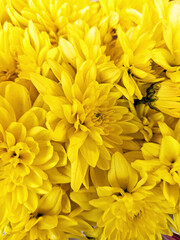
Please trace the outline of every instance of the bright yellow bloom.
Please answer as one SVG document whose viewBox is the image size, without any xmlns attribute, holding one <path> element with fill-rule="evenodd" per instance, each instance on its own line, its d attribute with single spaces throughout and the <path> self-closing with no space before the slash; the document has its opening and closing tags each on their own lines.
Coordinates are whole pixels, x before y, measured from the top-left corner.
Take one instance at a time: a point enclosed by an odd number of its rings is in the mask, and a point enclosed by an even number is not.
<svg viewBox="0 0 180 240">
<path fill-rule="evenodd" d="M 100 1 L 101 4 L 106 17 L 104 17 L 98 26 L 100 31 L 103 44 L 106 46 L 106 54 L 109 55 L 121 72 L 118 89 L 122 92 L 124 96 L 132 102 L 134 101 L 134 95 L 140 100 L 143 96 L 144 85 L 148 83 L 152 83 L 157 81 L 153 71 L 152 51 L 156 44 L 160 40 L 158 24 L 159 24 L 160 14 L 158 11 L 165 5 L 159 1 L 138 1 L 134 2 L 130 1 L 110 1 L 112 2 L 104 1 Z"/>
<path fill-rule="evenodd" d="M 90 28 L 85 21 L 80 20 L 74 24 L 68 24 L 68 30 L 67 28 L 68 36 L 68 42 L 65 38 L 60 38 L 59 45 L 62 55 L 62 64 L 67 63 L 66 64 L 71 66 L 77 70 L 83 63 L 85 61 L 90 59 L 96 63 L 97 69 L 97 81 L 101 83 L 111 83 L 118 82 L 120 78 L 120 70 L 115 65 L 112 60 L 111 62 L 108 55 L 107 57 L 105 53 L 106 48 L 102 44 L 100 32 L 97 27 Z"/>
<path fill-rule="evenodd" d="M 11 24 L 6 22 L 3 27 L 0 31 L 0 82 L 7 81 L 15 81 L 27 87 L 30 93 L 33 103 L 37 96 L 37 92 L 35 88 L 30 81 L 26 81 L 30 78 L 29 76 L 29 72 L 35 72 L 40 73 L 45 76 L 49 74 L 49 70 L 50 68 L 47 62 L 47 59 L 56 59 L 59 63 L 60 57 L 60 53 L 58 49 L 50 44 L 50 40 L 48 34 L 45 32 L 40 33 L 31 20 L 28 26 L 24 31 L 20 27 L 15 27 Z"/>
<path fill-rule="evenodd" d="M 121 80 L 119 90 L 123 92 L 126 97 L 133 102 L 133 98 L 134 94 L 139 100 L 143 96 L 141 92 L 139 83 L 143 82 L 143 83 L 147 82 L 147 83 L 155 81 L 155 77 L 151 74 L 151 51 L 154 46 L 155 42 L 151 39 L 151 35 L 149 33 L 143 34 L 139 34 L 138 28 L 133 29 L 133 30 L 126 33 L 122 31 L 120 25 L 117 30 L 118 41 L 117 46 L 114 50 L 114 55 L 112 59 L 114 60 L 116 65 L 120 68 L 121 72 Z"/>
<path fill-rule="evenodd" d="M 0 175 L 1 180 L 0 184 L 1 188 L 1 196 L 6 197 L 6 203 L 9 210 L 9 215 L 16 208 L 18 204 L 23 204 L 30 211 L 35 211 L 38 203 L 38 194 L 43 194 L 48 193 L 51 189 L 52 185 L 48 178 L 48 174 L 46 170 L 51 169 L 56 166 L 59 161 L 60 161 L 59 156 L 63 157 L 63 148 L 59 143 L 59 148 L 56 152 L 51 141 L 49 131 L 45 128 L 46 112 L 44 109 L 32 106 L 29 94 L 26 88 L 16 83 L 5 82 L 0 84 L 0 108 L 1 112 L 0 125 Z"/>
<path fill-rule="evenodd" d="M 42 59 L 44 57 L 41 51 L 38 57 L 34 49 L 34 51 L 34 53 L 31 52 L 33 49 L 31 46 L 30 39 L 28 38 L 27 29 L 25 31 L 26 35 L 23 30 L 18 27 L 14 27 L 11 23 L 5 22 L 2 29 L 0 31 L 0 82 L 7 81 L 13 81 L 18 82 L 25 86 L 29 91 L 31 99 L 34 102 L 38 94 L 35 88 L 30 81 L 27 81 L 28 75 L 29 70 L 34 71 L 40 72 L 45 74 L 45 71 L 41 71 L 40 67 L 37 69 L 40 60 L 38 58 L 41 58 L 41 64 L 46 60 Z M 31 27 L 31 32 L 34 37 L 37 33 L 33 35 L 32 31 L 33 27 L 30 23 Z M 44 65 L 43 63 L 42 68 L 44 70 Z M 27 37 L 23 37 L 24 33 Z M 47 71 L 50 69 L 46 67 Z M 33 42 L 33 37 L 31 39 Z M 46 51 L 44 54 L 46 55 Z M 24 47 L 23 49 L 22 44 Z M 29 43 L 28 40 L 29 39 Z"/>
<path fill-rule="evenodd" d="M 147 177 L 140 179 L 137 173 L 120 153 L 116 152 L 112 158 L 112 163 L 108 175 L 110 186 L 101 186 L 96 188 L 97 192 L 97 198 L 95 191 L 93 193 L 93 189 L 83 191 L 82 188 L 78 193 L 73 192 L 71 195 L 72 200 L 79 204 L 84 211 L 80 214 L 83 218 L 93 222 L 97 227 L 102 229 L 102 235 L 97 239 L 110 240 L 118 239 L 125 240 L 131 239 L 135 240 L 154 239 L 162 239 L 161 234 L 172 234 L 168 226 L 168 222 L 172 219 L 166 214 L 174 211 L 172 209 L 163 196 L 159 187 L 151 191 L 149 186 L 145 184 Z"/>
<path fill-rule="evenodd" d="M 121 196 L 117 196 L 118 193 L 112 190 L 111 189 L 111 193 L 107 193 L 106 196 L 99 194 L 99 199 L 95 199 L 90 202 L 93 206 L 101 210 L 101 217 L 97 224 L 98 227 L 103 228 L 103 232 L 101 238 L 111 240 L 116 239 L 129 240 L 133 239 L 136 240 L 153 239 L 157 239 L 161 240 L 162 238 L 161 234 L 173 235 L 168 227 L 167 219 L 170 220 L 170 217 L 166 213 L 166 202 L 160 192 L 153 191 L 155 192 L 150 197 L 146 197 L 140 200 L 136 200 L 133 196 L 126 193 Z"/>
<path fill-rule="evenodd" d="M 43 240 L 41 239 L 47 240 L 51 239 L 52 240 L 56 239 L 67 240 L 71 237 L 82 236 L 82 233 L 78 229 L 78 218 L 73 218 L 68 216 L 62 215 L 69 213 L 71 209 L 70 201 L 65 191 L 60 187 L 54 186 L 51 191 L 47 194 L 41 197 L 38 203 L 38 207 L 34 213 L 28 213 L 28 217 L 20 221 L 14 222 L 10 221 L 8 225 L 5 229 L 6 233 L 1 239 L 6 239 L 10 240 L 14 239 L 23 240 Z M 89 225 L 84 223 L 84 228 L 91 229 Z M 15 214 L 17 219 L 19 215 Z"/>
<path fill-rule="evenodd" d="M 137 0 L 136 2 L 129 0 L 125 1 L 117 0 L 107 1 L 109 0 L 100 0 L 100 3 L 105 16 L 101 21 L 100 24 L 102 24 L 108 19 L 109 25 L 110 23 L 109 27 L 115 27 L 115 24 L 119 23 L 125 31 L 135 26 L 141 22 L 142 9 L 144 4 L 147 1 L 143 0 Z M 107 34 L 106 37 L 107 38 L 108 38 Z"/>
<path fill-rule="evenodd" d="M 12 21 L 15 26 L 27 27 L 29 20 L 33 20 L 37 28 L 41 31 L 47 31 L 50 37 L 52 44 L 57 44 L 60 36 L 67 36 L 67 24 L 70 22 L 74 22 L 79 19 L 84 19 L 91 24 L 97 21 L 97 16 L 99 16 L 98 10 L 99 8 L 99 3 L 91 2 L 88 0 L 79 1 L 71 0 L 62 1 L 62 0 L 58 1 L 52 0 L 42 0 L 44 1 L 38 0 L 29 1 L 23 0 L 8 0 L 8 4 L 7 9 L 9 15 Z"/>
<path fill-rule="evenodd" d="M 154 84 L 148 88 L 147 93 L 147 103 L 148 101 L 150 107 L 160 111 L 173 117 L 178 118 L 180 117 L 180 82 L 175 83 L 170 80 L 165 80 L 165 81 L 155 84 Z"/>
<path fill-rule="evenodd" d="M 150 87 L 146 89 L 146 96 L 141 100 L 135 100 L 135 109 L 133 109 L 137 114 L 138 117 L 141 121 L 143 125 L 143 128 L 140 127 L 140 131 L 133 136 L 138 139 L 142 139 L 140 132 L 143 134 L 143 138 L 147 141 L 150 141 L 155 135 L 159 133 L 158 121 L 165 122 L 172 127 L 177 121 L 174 117 L 178 118 L 180 116 L 179 111 L 180 106 L 179 105 L 179 98 L 180 94 L 179 87 L 179 83 L 175 83 L 170 80 L 164 80 L 164 81 L 157 83 L 151 85 Z"/>
<path fill-rule="evenodd" d="M 61 75 L 57 76 L 61 84 L 60 84 L 36 74 L 32 74 L 32 82 L 43 96 L 45 103 L 51 108 L 47 116 L 47 128 L 51 131 L 52 139 L 58 141 L 66 143 L 68 156 L 71 162 L 71 185 L 74 190 L 78 190 L 82 183 L 88 186 L 84 181 L 89 165 L 93 167 L 97 166 L 102 169 L 109 169 L 110 158 L 111 160 L 109 149 L 112 149 L 123 143 L 123 135 L 126 134 L 137 132 L 138 128 L 134 123 L 130 123 L 133 116 L 126 107 L 118 106 L 117 101 L 120 96 L 117 92 L 113 91 L 113 84 L 99 84 L 96 80 L 96 69 L 94 64 L 90 61 L 86 61 L 80 68 L 76 74 L 75 79 L 68 73 L 59 66 L 59 72 Z"/>
<path fill-rule="evenodd" d="M 159 122 L 159 127 L 162 134 L 162 139 L 160 144 L 156 143 L 144 143 L 142 149 L 142 153 L 145 160 L 137 160 L 131 165 L 141 173 L 145 172 L 149 174 L 149 177 L 153 180 L 155 184 L 161 183 L 162 190 L 164 195 L 167 200 L 171 202 L 176 206 L 180 196 L 180 173 L 179 169 L 180 163 L 180 150 L 179 133 L 180 121 L 178 121 L 175 127 L 174 131 L 169 127 L 165 123 Z"/>
</svg>

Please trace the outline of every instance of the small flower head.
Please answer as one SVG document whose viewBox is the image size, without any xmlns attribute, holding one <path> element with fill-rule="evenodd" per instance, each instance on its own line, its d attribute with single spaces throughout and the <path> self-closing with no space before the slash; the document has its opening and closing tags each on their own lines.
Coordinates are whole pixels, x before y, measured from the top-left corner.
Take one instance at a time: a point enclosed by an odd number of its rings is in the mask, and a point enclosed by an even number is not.
<svg viewBox="0 0 180 240">
<path fill-rule="evenodd" d="M 180 83 L 176 83 L 171 81 L 172 80 L 166 80 L 159 83 L 155 84 L 153 84 L 149 89 L 148 87 L 147 94 L 148 102 L 150 107 L 169 115 L 173 117 L 179 118 L 180 116 L 180 111 L 179 113 L 180 105 Z"/>
<path fill-rule="evenodd" d="M 74 218 L 64 215 L 70 212 L 71 208 L 69 199 L 65 191 L 60 187 L 54 186 L 48 194 L 46 194 L 39 200 L 37 210 L 31 213 L 29 213 L 26 208 L 26 213 L 27 217 L 18 221 L 14 222 L 11 219 L 5 228 L 6 233 L 2 239 L 8 239 L 6 240 L 15 239 L 24 240 L 24 239 L 28 240 L 30 239 L 35 240 L 48 239 L 52 240 L 57 239 L 63 239 L 65 240 L 70 238 L 68 237 L 77 237 L 83 235 L 76 229 L 78 225 L 78 219 Z M 20 217 L 14 212 L 16 219 Z"/>
<path fill-rule="evenodd" d="M 80 214 L 85 219 L 93 221 L 93 220 L 97 221 L 96 226 L 102 230 L 100 239 L 110 239 L 108 240 L 119 239 L 125 240 L 132 239 L 138 240 L 149 239 L 161 239 L 161 233 L 168 234 L 172 234 L 168 226 L 168 221 L 170 218 L 167 214 L 167 212 L 173 212 L 170 206 L 162 195 L 160 188 L 156 188 L 151 191 L 149 187 L 146 183 L 147 178 L 141 178 L 135 170 L 130 165 L 121 153 L 117 152 L 113 155 L 111 167 L 108 173 L 109 186 L 99 186 L 93 193 L 93 189 L 87 190 L 81 190 L 77 193 L 73 192 L 71 195 L 72 200 L 79 204 L 84 211 Z M 86 203 L 82 200 L 86 197 Z M 95 192 L 96 192 L 97 190 L 97 198 Z M 89 198 L 89 204 L 87 201 Z"/>
<path fill-rule="evenodd" d="M 0 126 L 0 166 L 1 180 L 0 184 L 2 190 L 0 195 L 7 198 L 6 204 L 9 211 L 9 215 L 11 215 L 11 208 L 13 212 L 15 210 L 18 204 L 22 204 L 30 211 L 35 211 L 38 204 L 39 194 L 43 194 L 47 193 L 51 190 L 52 185 L 48 178 L 47 170 L 53 168 L 58 163 L 59 159 L 58 153 L 54 149 L 53 144 L 51 141 L 49 132 L 45 127 L 45 123 L 46 111 L 40 108 L 32 106 L 29 94 L 25 87 L 16 83 L 5 82 L 0 84 L 0 107 L 1 111 Z"/>
<path fill-rule="evenodd" d="M 178 121 L 175 127 L 174 131 L 169 127 L 165 123 L 159 122 L 159 127 L 162 135 L 157 143 L 153 142 L 149 143 L 144 143 L 142 149 L 142 153 L 145 160 L 137 160 L 131 164 L 140 172 L 144 172 L 148 173 L 150 178 L 155 185 L 161 183 L 162 190 L 165 197 L 168 201 L 173 203 L 174 206 L 176 206 L 178 202 L 180 195 L 180 173 L 179 169 L 180 159 L 180 149 L 179 126 L 180 122 Z M 157 139 L 158 140 L 159 136 Z"/>
</svg>

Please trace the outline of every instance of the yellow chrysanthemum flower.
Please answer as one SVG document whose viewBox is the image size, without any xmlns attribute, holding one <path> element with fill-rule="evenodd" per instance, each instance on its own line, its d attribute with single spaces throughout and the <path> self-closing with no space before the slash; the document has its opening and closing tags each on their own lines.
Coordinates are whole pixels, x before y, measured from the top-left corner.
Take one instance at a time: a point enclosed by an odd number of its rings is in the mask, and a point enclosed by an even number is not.
<svg viewBox="0 0 180 240">
<path fill-rule="evenodd" d="M 175 84 L 169 81 L 164 81 L 164 82 L 151 85 L 147 90 L 147 95 L 141 100 L 135 100 L 134 108 L 131 106 L 132 110 L 137 116 L 139 120 L 141 120 L 142 125 L 139 125 L 140 129 L 137 133 L 133 134 L 134 139 L 136 139 L 143 144 L 142 138 L 143 139 L 148 142 L 153 140 L 160 132 L 158 122 L 164 122 L 168 125 L 172 127 L 177 123 L 177 119 L 174 116 L 178 117 L 178 90 L 178 85 Z M 138 122 L 136 118 L 137 124 Z"/>
<path fill-rule="evenodd" d="M 138 34 L 138 27 L 126 33 L 122 30 L 120 26 L 119 26 L 117 31 L 118 41 L 117 45 L 112 52 L 114 52 L 113 60 L 114 60 L 116 65 L 120 68 L 121 72 L 121 80 L 119 90 L 123 92 L 126 97 L 133 102 L 133 98 L 134 94 L 139 99 L 143 98 L 142 92 L 141 94 L 139 83 L 147 83 L 156 81 L 154 77 L 151 72 L 152 67 L 151 66 L 151 51 L 155 44 L 151 37 L 150 33 L 144 34 Z"/>
<path fill-rule="evenodd" d="M 178 121 L 175 127 L 174 131 L 169 127 L 165 123 L 159 122 L 159 127 L 162 134 L 161 140 L 159 144 L 159 136 L 157 139 L 158 143 L 153 142 L 149 143 L 144 143 L 142 149 L 142 153 L 145 160 L 137 160 L 131 164 L 132 166 L 142 173 L 143 172 L 148 173 L 150 178 L 153 180 L 155 184 L 161 183 L 163 193 L 167 200 L 171 202 L 176 206 L 180 196 L 180 174 L 179 170 L 180 158 L 180 144 L 179 133 L 180 121 Z"/>
<path fill-rule="evenodd" d="M 62 147 L 59 143 L 59 149 L 55 152 L 50 136 L 49 131 L 45 128 L 46 112 L 44 109 L 36 107 L 32 107 L 29 94 L 26 88 L 16 83 L 5 82 L 0 84 L 0 108 L 1 112 L 0 125 L 0 169 L 1 177 L 0 175 L 1 196 L 6 198 L 7 207 L 10 211 L 9 215 L 17 206 L 17 204 L 23 204 L 30 211 L 36 210 L 38 202 L 38 194 L 43 194 L 48 193 L 51 189 L 52 185 L 48 178 L 48 174 L 46 170 L 51 169 L 56 166 L 59 161 L 60 161 L 59 156 L 63 157 L 63 151 Z M 59 150 L 62 154 L 58 154 Z"/>
<path fill-rule="evenodd" d="M 155 46 L 159 49 L 160 45 L 164 47 L 162 38 L 163 36 L 162 25 L 162 19 L 165 19 L 170 5 L 167 1 L 138 1 L 134 4 L 127 1 L 125 3 L 121 1 L 112 2 L 100 1 L 103 9 L 108 16 L 102 22 L 99 26 L 100 32 L 104 43 L 107 47 L 106 50 L 106 54 L 111 56 L 115 63 L 121 70 L 121 79 L 119 89 L 123 94 L 127 98 L 134 102 L 132 97 L 134 93 L 139 100 L 143 97 L 143 89 L 146 87 L 142 84 L 157 82 L 156 77 L 163 77 L 158 74 L 157 67 L 154 69 L 155 62 L 161 61 L 164 65 L 166 61 L 157 56 L 157 61 L 154 60 L 156 49 L 152 50 Z M 133 21 L 135 18 L 134 25 L 129 26 L 127 30 L 126 28 L 127 24 L 122 24 L 127 22 L 124 14 L 122 14 L 123 21 L 121 24 L 119 11 L 124 11 L 129 14 L 128 19 Z M 163 67 L 160 72 L 163 72 Z M 152 56 L 154 61 L 151 60 Z"/>
<path fill-rule="evenodd" d="M 6 239 L 10 240 L 14 239 L 23 240 L 38 240 L 47 239 L 52 240 L 56 239 L 67 240 L 71 237 L 75 237 L 82 236 L 82 234 L 79 230 L 78 222 L 84 227 L 89 230 L 92 228 L 82 220 L 81 222 L 79 220 L 76 216 L 73 218 L 62 214 L 66 214 L 70 212 L 71 208 L 70 202 L 68 197 L 65 191 L 60 187 L 54 186 L 49 193 L 41 197 L 38 203 L 38 207 L 34 213 L 28 213 L 28 217 L 22 220 L 14 222 L 10 221 L 5 229 L 6 233 L 1 239 Z M 18 215 L 15 214 L 17 219 L 18 219 Z"/>
<path fill-rule="evenodd" d="M 113 91 L 113 84 L 99 84 L 96 80 L 96 69 L 94 64 L 90 61 L 86 61 L 79 69 L 74 80 L 72 77 L 67 71 L 62 71 L 62 69 L 59 65 L 59 72 L 61 75 L 57 76 L 61 84 L 60 84 L 36 74 L 32 74 L 32 82 L 43 96 L 45 103 L 51 108 L 47 116 L 47 128 L 51 131 L 52 139 L 58 141 L 66 143 L 68 156 L 71 162 L 71 185 L 74 190 L 78 190 L 82 183 L 88 186 L 84 181 L 89 165 L 93 167 L 97 166 L 102 169 L 109 169 L 110 155 L 109 149 L 114 148 L 123 143 L 123 135 L 139 131 L 138 128 L 134 123 L 130 123 L 133 116 L 126 107 L 118 106 L 117 101 L 120 96 L 118 92 Z"/>
<path fill-rule="evenodd" d="M 156 110 L 169 115 L 173 117 L 178 118 L 180 117 L 180 100 L 179 102 L 180 96 L 180 83 L 178 82 L 176 83 L 170 80 L 164 80 L 164 81 L 154 84 L 153 84 L 147 89 L 147 93 L 146 97 L 145 97 L 141 100 L 149 104 L 150 107 Z"/>
<path fill-rule="evenodd" d="M 47 0 L 30 1 L 22 0 L 8 0 L 7 10 L 10 17 L 14 25 L 23 27 L 27 27 L 29 20 L 32 20 L 40 31 L 47 31 L 50 37 L 52 45 L 58 43 L 59 36 L 67 36 L 67 24 L 70 22 L 74 22 L 79 19 L 85 19 L 88 23 L 93 25 L 97 21 L 99 14 L 99 3 L 94 2 L 90 2 L 89 0 L 80 1 L 70 0 L 63 1 Z M 91 16 L 97 16 L 92 18 Z"/>
<path fill-rule="evenodd" d="M 2 29 L 0 31 L 0 82 L 7 81 L 13 81 L 18 82 L 25 86 L 29 91 L 32 102 L 34 102 L 37 97 L 38 93 L 35 88 L 30 81 L 27 81 L 28 77 L 27 73 L 29 70 L 44 73 L 44 71 L 39 71 L 41 70 L 40 66 L 37 70 L 36 68 L 38 65 L 38 58 L 36 53 L 32 54 L 31 50 L 26 40 L 23 37 L 24 33 L 23 29 L 13 26 L 10 22 L 5 22 Z M 26 41 L 26 51 L 21 45 Z M 23 49 L 26 53 L 26 57 L 24 57 Z M 42 54 L 39 55 L 43 58 Z M 41 59 L 42 63 L 44 59 Z M 44 66 L 43 64 L 42 68 L 43 70 Z M 49 68 L 47 68 L 47 73 Z"/>
<path fill-rule="evenodd" d="M 60 38 L 59 43 L 59 47 L 61 51 L 62 57 L 62 65 L 66 64 L 66 68 L 71 67 L 78 69 L 82 65 L 84 61 L 91 59 L 92 61 L 96 63 L 97 69 L 97 81 L 101 83 L 111 83 L 118 82 L 120 78 L 120 70 L 115 65 L 113 61 L 110 61 L 109 56 L 106 56 L 105 51 L 105 46 L 103 46 L 101 39 L 100 32 L 97 27 L 90 28 L 86 22 L 82 20 L 79 20 L 73 24 L 68 24 L 68 30 L 67 28 L 68 37 L 68 41 L 64 38 Z M 67 69 L 71 72 L 72 72 L 72 69 Z M 54 65 L 51 64 L 51 67 L 54 67 Z"/>
<path fill-rule="evenodd" d="M 147 0 L 139 0 L 135 2 L 134 1 L 126 0 L 128 1 L 114 0 L 110 1 L 106 0 L 100 0 L 100 3 L 105 16 L 105 18 L 101 18 L 101 23 L 107 20 L 107 18 L 110 24 L 109 26 L 112 27 L 118 22 L 122 27 L 125 31 L 135 26 L 140 23 L 141 19 L 142 12 L 143 6 L 146 1 Z"/>
<path fill-rule="evenodd" d="M 132 239 L 136 240 L 143 239 L 162 239 L 161 234 L 172 234 L 168 226 L 168 221 L 172 222 L 167 213 L 173 213 L 172 209 L 163 196 L 159 187 L 151 191 L 149 186 L 145 184 L 147 177 L 140 179 L 137 173 L 120 153 L 117 152 L 113 155 L 112 160 L 111 167 L 108 174 L 109 186 L 101 186 L 96 188 L 97 192 L 97 198 L 95 190 L 93 193 L 93 188 L 83 191 L 83 189 L 76 193 L 75 192 L 71 193 L 71 198 L 85 211 L 79 214 L 85 219 L 94 223 L 99 228 L 103 229 L 101 236 L 97 239 L 109 240 L 120 239 L 125 240 Z M 87 236 L 91 238 L 91 235 Z"/>
<path fill-rule="evenodd" d="M 33 103 L 37 96 L 37 92 L 36 90 L 30 81 L 26 81 L 30 78 L 28 73 L 33 71 L 39 73 L 46 76 L 47 75 L 52 76 L 49 70 L 50 68 L 47 62 L 47 59 L 56 59 L 59 63 L 60 59 L 60 53 L 58 48 L 51 46 L 48 34 L 45 32 L 40 33 L 33 23 L 30 20 L 28 27 L 24 30 L 18 27 L 15 27 L 11 24 L 6 22 L 3 26 L 3 29 L 0 30 L 0 51 L 1 49 L 0 58 L 0 82 L 7 81 L 15 81 L 27 87 L 30 93 Z"/>
</svg>

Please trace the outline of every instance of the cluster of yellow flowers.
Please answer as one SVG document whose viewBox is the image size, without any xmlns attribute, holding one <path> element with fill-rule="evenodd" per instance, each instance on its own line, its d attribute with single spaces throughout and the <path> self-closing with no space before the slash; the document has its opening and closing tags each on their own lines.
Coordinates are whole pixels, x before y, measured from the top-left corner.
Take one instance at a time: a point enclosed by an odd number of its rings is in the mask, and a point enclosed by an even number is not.
<svg viewBox="0 0 180 240">
<path fill-rule="evenodd" d="M 100 0 L 96 2 L 88 0 L 0 0 L 0 189 L 0 240 L 67 240 L 71 238 L 105 240 L 161 240 L 163 235 L 172 235 L 172 229 L 180 233 L 180 0 Z"/>
</svg>

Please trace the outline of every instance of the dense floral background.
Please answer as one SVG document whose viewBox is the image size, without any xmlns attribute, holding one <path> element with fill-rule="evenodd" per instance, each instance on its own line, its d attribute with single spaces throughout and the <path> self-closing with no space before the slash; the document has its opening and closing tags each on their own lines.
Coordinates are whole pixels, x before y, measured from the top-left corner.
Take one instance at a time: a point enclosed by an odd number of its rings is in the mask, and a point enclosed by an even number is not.
<svg viewBox="0 0 180 240">
<path fill-rule="evenodd" d="M 180 1 L 158 0 L 101 0 L 96 2 L 87 0 L 0 0 L 0 189 L 0 240 L 68 240 L 69 238 L 107 240 L 162 240 L 162 235 L 165 240 L 177 239 L 180 229 L 180 92 Z"/>
</svg>

